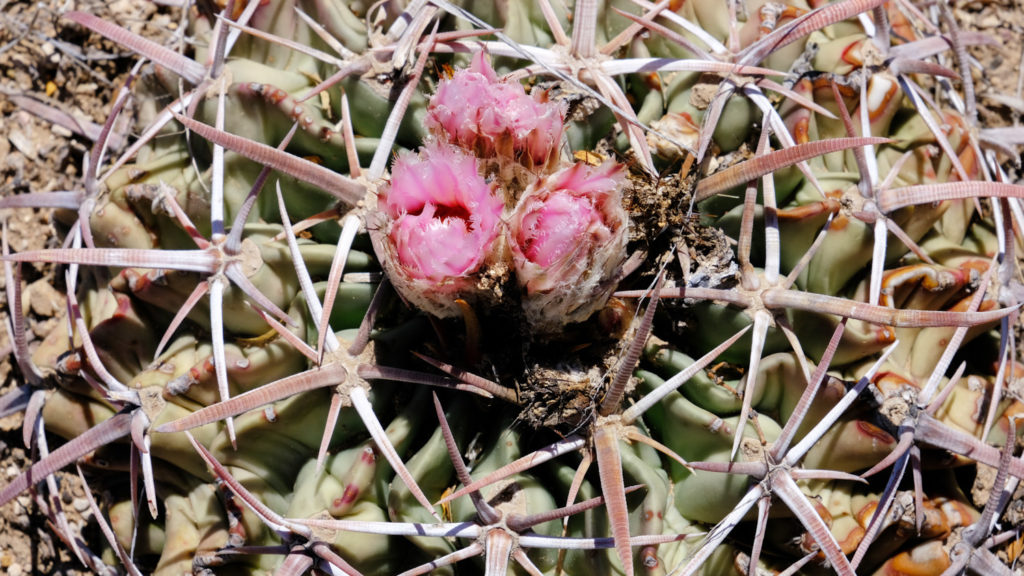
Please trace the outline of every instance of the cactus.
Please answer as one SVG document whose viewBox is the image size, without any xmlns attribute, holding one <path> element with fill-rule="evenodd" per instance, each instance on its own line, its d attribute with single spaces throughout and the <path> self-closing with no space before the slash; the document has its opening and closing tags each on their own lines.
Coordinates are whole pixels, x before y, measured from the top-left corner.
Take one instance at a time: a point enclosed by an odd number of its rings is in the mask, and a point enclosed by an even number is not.
<svg viewBox="0 0 1024 576">
<path fill-rule="evenodd" d="M 96 572 L 197 573 L 505 574 L 511 569 L 532 574 L 1009 574 L 1019 546 L 1017 418 L 1024 409 L 1015 386 L 1023 187 L 1010 182 L 1000 163 L 1017 134 L 980 125 L 966 46 L 990 41 L 959 28 L 946 4 L 882 0 L 617 3 L 577 0 L 571 12 L 546 0 L 523 2 L 384 2 L 366 6 L 316 0 L 227 3 L 217 15 L 193 6 L 178 45 L 161 46 L 86 13 L 65 16 L 145 57 L 93 145 L 80 192 L 0 198 L 0 208 L 60 206 L 73 222 L 63 248 L 15 253 L 2 245 L 13 352 L 24 385 L 0 401 L 4 413 L 25 409 L 25 441 L 40 457 L 0 490 L 0 504 L 30 490 L 79 560 Z M 58 263 L 67 286 L 67 319 L 30 351 L 20 297 L 22 264 Z M 87 486 L 110 495 L 103 505 L 90 500 L 105 541 L 80 543 L 64 522 L 53 474 L 74 463 Z M 116 159 L 106 153 L 126 99 L 136 100 L 138 136 Z"/>
</svg>

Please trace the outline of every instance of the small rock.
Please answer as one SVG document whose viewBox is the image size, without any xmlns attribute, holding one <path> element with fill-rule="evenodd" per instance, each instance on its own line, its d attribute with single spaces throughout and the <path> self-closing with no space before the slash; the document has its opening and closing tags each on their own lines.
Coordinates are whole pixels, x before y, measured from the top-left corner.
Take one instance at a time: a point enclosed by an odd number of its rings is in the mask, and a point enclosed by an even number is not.
<svg viewBox="0 0 1024 576">
<path fill-rule="evenodd" d="M 136 15 L 140 8 L 137 4 L 132 2 L 129 0 L 116 0 L 108 4 L 108 9 L 115 14 L 129 14 Z"/>
<path fill-rule="evenodd" d="M 94 95 L 99 89 L 98 84 L 89 82 L 77 85 L 74 89 L 75 94 L 79 94 Z"/>
<path fill-rule="evenodd" d="M 23 570 L 22 566 L 18 563 L 12 563 L 7 569 L 8 576 L 20 576 L 23 574 Z"/>
<path fill-rule="evenodd" d="M 26 295 L 32 311 L 39 316 L 48 317 L 53 316 L 65 308 L 64 298 L 49 282 L 46 278 L 41 278 L 26 288 Z"/>
<path fill-rule="evenodd" d="M 90 508 L 89 503 L 86 498 L 82 497 L 83 498 L 75 498 L 72 502 L 72 506 L 77 512 L 81 513 Z"/>
<path fill-rule="evenodd" d="M 57 318 L 49 318 L 45 320 L 31 323 L 32 330 L 37 339 L 43 340 L 51 333 L 54 328 Z"/>
<path fill-rule="evenodd" d="M 23 173 L 27 164 L 24 154 L 8 154 L 5 159 L 4 162 L 7 168 L 16 173 L 16 183 L 17 181 L 19 186 L 24 184 L 23 177 Z"/>
<path fill-rule="evenodd" d="M 38 156 L 38 150 L 36 143 L 28 133 L 20 127 L 15 127 L 8 133 L 8 139 L 12 145 L 20 151 L 25 156 L 32 160 L 36 160 Z"/>
<path fill-rule="evenodd" d="M 20 472 L 17 466 L 11 465 L 6 468 L 5 473 L 8 478 L 13 478 L 17 476 Z"/>
<path fill-rule="evenodd" d="M 39 558 L 45 560 L 56 557 L 53 540 L 46 528 L 38 527 L 36 533 Z"/>
<path fill-rule="evenodd" d="M 30 527 L 31 523 L 29 515 L 23 513 L 21 514 L 17 514 L 12 520 L 12 524 L 22 530 L 26 530 Z"/>
<path fill-rule="evenodd" d="M 696 108 L 700 110 L 704 110 L 708 108 L 718 92 L 718 88 L 717 84 L 699 82 L 691 88 L 690 103 Z"/>
<path fill-rule="evenodd" d="M 69 138 L 74 135 L 71 131 L 63 126 L 55 124 L 51 126 L 51 132 L 55 135 L 59 137 L 65 138 Z"/>
</svg>

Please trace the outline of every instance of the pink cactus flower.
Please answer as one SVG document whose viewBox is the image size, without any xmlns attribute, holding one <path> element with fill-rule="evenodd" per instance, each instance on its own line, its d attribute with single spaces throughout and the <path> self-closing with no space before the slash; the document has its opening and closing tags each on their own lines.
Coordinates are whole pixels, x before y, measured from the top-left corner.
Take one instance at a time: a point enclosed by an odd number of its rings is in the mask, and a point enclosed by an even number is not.
<svg viewBox="0 0 1024 576">
<path fill-rule="evenodd" d="M 503 202 L 479 173 L 476 159 L 453 146 L 432 142 L 421 148 L 419 154 L 403 154 L 397 158 L 392 169 L 390 183 L 380 189 L 379 204 L 383 221 L 374 241 L 378 253 L 396 288 L 406 299 L 437 316 L 451 316 L 457 313 L 455 298 L 471 298 L 476 282 L 473 277 L 491 256 L 500 233 Z"/>
<path fill-rule="evenodd" d="M 620 199 L 624 174 L 623 165 L 607 162 L 597 167 L 579 163 L 539 181 L 524 193 L 510 220 L 507 235 L 519 283 L 524 289 L 523 299 L 528 321 L 541 332 L 556 330 L 566 323 L 583 321 L 604 305 L 614 286 L 608 281 L 618 273 L 625 256 L 625 249 L 628 238 L 628 219 Z"/>
<path fill-rule="evenodd" d="M 544 169 L 555 166 L 564 129 L 564 107 L 548 101 L 540 94 L 529 96 L 519 82 L 499 82 L 485 52 L 478 52 L 473 58 L 470 68 L 457 71 L 451 79 L 442 81 L 428 107 L 426 126 L 440 138 L 474 152 L 479 158 L 511 157 L 530 168 Z"/>
</svg>

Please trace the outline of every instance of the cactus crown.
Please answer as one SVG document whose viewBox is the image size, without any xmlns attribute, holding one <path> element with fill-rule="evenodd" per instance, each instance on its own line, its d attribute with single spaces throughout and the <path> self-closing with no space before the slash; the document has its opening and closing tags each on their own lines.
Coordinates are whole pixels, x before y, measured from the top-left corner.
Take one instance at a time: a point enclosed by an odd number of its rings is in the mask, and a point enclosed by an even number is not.
<svg viewBox="0 0 1024 576">
<path fill-rule="evenodd" d="M 178 47 L 159 45 L 94 16 L 72 11 L 65 18 L 123 44 L 152 62 L 120 97 L 93 148 L 81 191 L 61 196 L 36 193 L 0 199 L 0 208 L 60 205 L 75 222 L 62 249 L 3 251 L 14 355 L 26 386 L 1 400 L 4 410 L 26 410 L 25 439 L 41 457 L 0 490 L 1 504 L 45 480 L 36 496 L 66 540 L 76 542 L 56 503 L 55 472 L 79 460 L 128 459 L 131 482 L 87 480 L 112 489 L 113 502 L 93 508 L 111 554 L 74 544 L 77 557 L 98 572 L 115 556 L 131 573 L 234 572 L 420 574 L 480 556 L 485 573 L 504 574 L 512 564 L 531 574 L 669 572 L 676 574 L 928 571 L 1010 573 L 995 549 L 1012 537 L 996 523 L 1024 470 L 1014 454 L 1019 403 L 1013 391 L 1023 187 L 1008 181 L 997 155 L 1011 137 L 980 126 L 966 47 L 987 39 L 959 29 L 945 2 L 923 9 L 908 1 L 640 2 L 625 9 L 597 0 L 576 0 L 572 14 L 552 3 L 382 2 L 368 8 L 319 0 L 230 3 L 217 15 L 193 8 Z M 30 351 L 21 303 L 21 265 L 31 262 L 59 263 L 67 281 L 68 319 Z M 111 129 L 127 98 L 139 100 L 139 138 L 114 156 Z M 949 462 L 975 472 L 978 496 L 971 500 Z M 68 439 L 51 452 L 44 430 Z M 790 511 L 770 517 L 773 502 Z"/>
</svg>

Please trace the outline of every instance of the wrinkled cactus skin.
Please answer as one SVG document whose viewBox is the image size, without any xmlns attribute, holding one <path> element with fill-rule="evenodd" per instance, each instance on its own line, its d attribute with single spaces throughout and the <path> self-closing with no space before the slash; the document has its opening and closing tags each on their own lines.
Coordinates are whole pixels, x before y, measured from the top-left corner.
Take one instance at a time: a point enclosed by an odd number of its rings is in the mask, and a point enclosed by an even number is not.
<svg viewBox="0 0 1024 576">
<path fill-rule="evenodd" d="M 963 535 L 991 528 L 995 469 L 1017 480 L 1024 470 L 1000 452 L 1014 437 L 1024 405 L 1008 388 L 1024 371 L 1012 358 L 1019 280 L 1021 192 L 951 192 L 956 183 L 1000 182 L 998 157 L 978 145 L 982 127 L 962 105 L 952 49 L 900 2 L 666 2 L 657 18 L 632 2 L 461 1 L 455 6 L 502 33 L 457 36 L 474 28 L 465 17 L 402 15 L 413 3 L 354 4 L 319 0 L 238 2 L 230 20 L 252 8 L 248 25 L 226 61 L 136 154 L 92 190 L 81 221 L 96 245 L 35 259 L 81 265 L 71 315 L 21 360 L 39 368 L 45 431 L 70 443 L 106 426 L 118 434 L 64 462 L 82 461 L 92 490 L 109 495 L 102 507 L 115 541 L 89 543 L 100 563 L 118 564 L 118 545 L 145 574 L 363 573 L 499 574 L 508 568 L 545 574 L 776 574 L 806 558 L 797 574 L 939 574 L 953 566 L 1007 566 L 1005 550 Z M 152 126 L 188 76 L 167 62 L 144 67 L 135 87 L 137 127 Z M 215 17 L 191 7 L 186 56 L 206 69 L 216 58 Z M 274 149 L 297 127 L 280 154 L 305 161 L 298 174 L 238 146 L 201 136 L 193 121 Z M 552 444 L 573 449 L 448 501 L 469 476 L 478 479 Z M 218 257 L 211 272 L 127 260 L 129 250 Z M 517 528 L 517 521 L 598 496 L 601 505 Z M 599 550 L 557 550 L 555 537 L 599 540 Z M 683 64 L 661 71 L 630 63 L 642 58 Z M 312 89 L 347 65 L 350 74 L 317 94 Z M 366 190 L 355 203 L 325 181 Z M 210 223 L 218 177 L 224 221 Z M 658 28 L 613 41 L 645 18 Z M 419 26 L 416 41 L 387 35 L 404 26 Z M 699 359 L 742 330 L 748 330 L 706 362 Z M 788 26 L 802 26 L 792 38 L 771 36 Z M 453 531 L 440 537 L 427 529 L 442 522 Z M 347 180 L 312 177 L 314 166 Z M 317 50 L 304 53 L 265 34 Z M 751 466 L 726 475 L 729 460 Z M 104 374 L 127 387 L 117 396 Z M 572 30 L 589 21 L 593 38 Z"/>
</svg>

